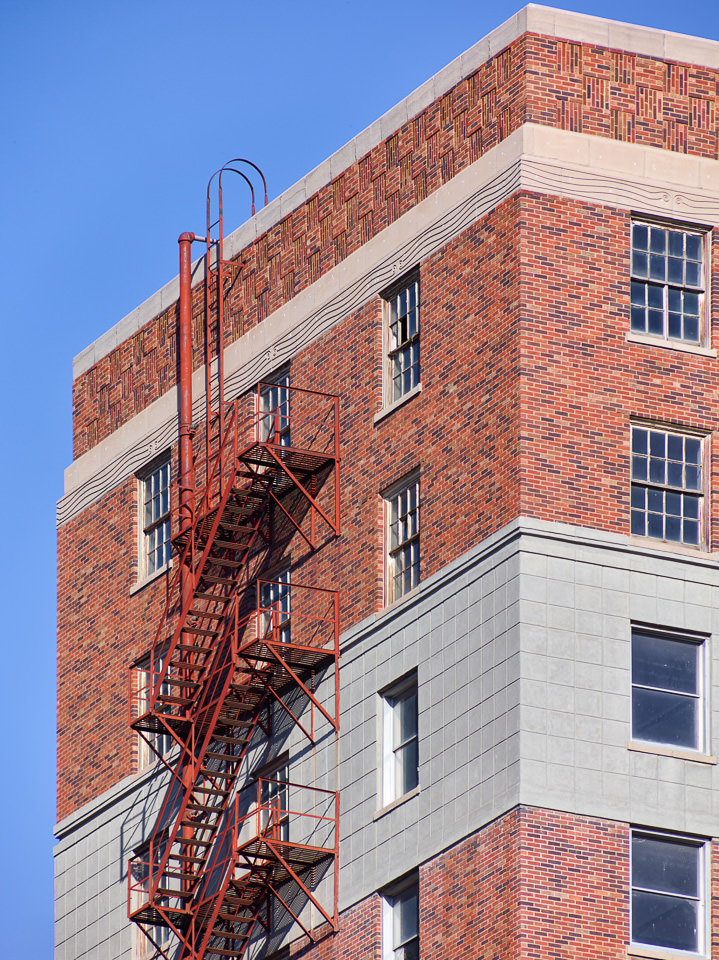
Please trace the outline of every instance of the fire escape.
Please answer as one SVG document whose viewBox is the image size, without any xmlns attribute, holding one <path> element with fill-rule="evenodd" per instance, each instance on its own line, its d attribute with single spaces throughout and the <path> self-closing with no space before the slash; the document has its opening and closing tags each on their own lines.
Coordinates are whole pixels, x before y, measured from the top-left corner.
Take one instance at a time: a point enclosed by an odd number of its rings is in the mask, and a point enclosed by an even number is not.
<svg viewBox="0 0 719 960">
<path fill-rule="evenodd" d="M 252 757 L 270 739 L 278 716 L 290 721 L 314 745 L 319 730 L 339 732 L 338 602 L 336 593 L 319 587 L 262 579 L 262 567 L 279 524 L 299 535 L 314 550 L 323 531 L 339 535 L 339 410 L 337 396 L 285 385 L 259 384 L 256 398 L 223 399 L 223 344 L 227 293 L 241 264 L 223 258 L 222 173 L 230 169 L 252 186 L 237 160 L 217 172 L 208 184 L 205 290 L 205 424 L 200 456 L 193 451 L 190 245 L 196 237 L 184 233 L 180 239 L 180 449 L 179 507 L 173 540 L 176 568 L 151 651 L 131 668 L 130 722 L 170 770 L 169 782 L 148 844 L 128 864 L 128 912 L 161 956 L 192 960 L 216 957 L 242 958 L 252 943 L 271 930 L 276 910 L 314 937 L 306 917 L 310 903 L 332 930 L 337 928 L 338 792 L 252 775 Z M 219 217 L 211 220 L 210 187 L 218 177 Z M 167 755 L 157 744 L 170 738 L 174 748 Z"/>
</svg>

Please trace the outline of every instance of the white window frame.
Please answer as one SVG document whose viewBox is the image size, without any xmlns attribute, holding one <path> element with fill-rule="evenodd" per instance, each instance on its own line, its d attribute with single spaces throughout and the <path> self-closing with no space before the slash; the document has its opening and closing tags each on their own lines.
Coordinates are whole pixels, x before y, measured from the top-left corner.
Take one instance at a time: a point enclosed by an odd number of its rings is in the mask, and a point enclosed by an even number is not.
<svg viewBox="0 0 719 960">
<path fill-rule="evenodd" d="M 631 633 L 632 651 L 632 740 L 638 743 L 704 754 L 708 751 L 708 708 L 706 676 L 707 676 L 708 636 L 633 624 Z M 635 644 L 641 636 L 693 647 L 696 651 L 696 691 L 692 692 L 640 681 L 635 675 L 634 658 Z M 641 737 L 635 727 L 635 692 L 640 690 L 694 702 L 695 730 L 695 744 L 691 746 L 670 739 L 652 740 Z"/>
<path fill-rule="evenodd" d="M 419 957 L 419 880 L 417 874 L 413 875 L 382 893 L 382 960 L 406 960 L 408 955 L 405 948 L 409 943 L 417 946 L 415 956 Z M 416 897 L 417 906 L 416 915 L 416 932 L 413 937 L 403 939 L 395 935 L 395 913 L 402 910 L 412 896 Z"/>
<path fill-rule="evenodd" d="M 707 344 L 708 325 L 706 318 L 706 305 L 709 301 L 707 286 L 711 275 L 708 262 L 710 249 L 709 232 L 706 228 L 679 222 L 653 220 L 649 218 L 636 217 L 631 221 L 630 250 L 631 259 L 630 327 L 631 334 L 654 339 L 670 345 L 674 344 L 701 347 Z M 646 251 L 647 262 L 644 261 L 645 250 L 635 245 L 638 231 L 645 228 L 649 231 L 648 246 L 651 246 L 651 231 L 665 231 L 665 253 L 653 254 L 658 264 L 663 261 L 665 269 L 671 260 L 675 263 L 682 263 L 684 276 L 681 283 L 676 277 L 671 283 L 665 271 L 664 279 L 649 276 L 652 254 Z M 669 301 L 671 294 L 680 294 L 683 310 L 684 294 L 697 297 L 697 337 L 671 336 L 669 331 L 670 321 Z M 701 256 L 698 283 L 687 282 L 686 263 L 698 263 L 694 258 L 685 256 L 687 237 L 695 238 L 698 242 Z M 662 331 L 649 331 L 650 289 L 660 293 L 662 322 Z M 669 234 L 681 234 L 683 238 L 683 256 L 670 257 L 668 250 Z M 642 312 L 646 318 L 642 324 L 637 322 Z M 658 301 L 653 311 L 655 315 L 660 311 Z"/>
<path fill-rule="evenodd" d="M 265 636 L 272 623 L 273 617 L 276 609 L 279 637 L 273 638 L 288 644 L 291 640 L 291 580 L 290 567 L 288 566 L 266 577 L 261 578 L 260 589 L 260 615 L 258 619 L 258 627 L 260 631 L 260 639 Z"/>
<path fill-rule="evenodd" d="M 168 733 L 157 733 L 146 732 L 142 735 L 138 733 L 138 772 L 143 770 L 155 763 L 160 757 L 167 758 L 172 750 L 174 743 L 172 736 Z M 148 654 L 136 663 L 136 681 L 138 685 L 138 692 L 142 694 L 142 700 L 138 705 L 138 715 L 141 716 L 149 710 L 153 682 L 150 673 L 150 659 L 152 655 Z M 156 657 L 155 674 L 157 678 L 164 665 L 164 656 Z M 161 687 L 161 694 L 171 694 L 172 690 L 169 684 L 163 683 Z M 151 747 L 148 740 L 152 740 L 155 750 Z"/>
<path fill-rule="evenodd" d="M 275 430 L 279 435 L 279 446 L 291 446 L 290 383 L 290 371 L 288 367 L 260 382 L 258 398 L 257 423 L 257 437 L 260 442 L 266 442 L 275 435 Z"/>
<path fill-rule="evenodd" d="M 709 912 L 706 906 L 710 903 L 708 890 L 710 873 L 709 866 L 710 842 L 704 839 L 638 828 L 630 830 L 630 941 L 633 948 L 647 948 L 653 951 L 668 951 L 671 955 L 705 957 L 709 938 Z M 695 904 L 697 923 L 697 949 L 687 950 L 670 944 L 652 943 L 634 938 L 635 891 L 638 894 L 645 893 L 674 898 Z M 657 885 L 651 887 L 635 884 L 635 859 L 634 842 L 635 838 L 646 838 L 660 842 L 694 848 L 697 853 L 698 892 L 696 897 L 671 892 L 664 886 L 660 886 L 661 878 L 657 879 Z"/>
<path fill-rule="evenodd" d="M 260 783 L 260 805 L 268 804 L 276 800 L 278 800 L 280 813 L 279 835 L 278 840 L 288 843 L 290 836 L 289 807 L 289 761 L 287 756 L 268 764 L 256 775 Z M 265 811 L 262 811 L 260 829 L 264 830 L 267 826 L 269 818 Z"/>
<path fill-rule="evenodd" d="M 153 960 L 161 956 L 151 942 L 137 924 L 132 923 L 132 960 Z M 149 925 L 154 938 L 163 949 L 167 949 L 170 945 L 170 929 L 160 924 Z M 134 849 L 134 857 L 141 858 L 149 856 L 149 840 Z M 131 909 L 136 909 L 141 904 L 131 904 Z M 169 903 L 169 898 L 162 898 L 163 903 Z"/>
<path fill-rule="evenodd" d="M 168 570 L 171 565 L 172 550 L 171 535 L 171 508 L 172 486 L 170 455 L 165 455 L 154 462 L 138 476 L 138 524 L 140 563 L 140 582 L 153 578 Z M 162 563 L 157 564 L 154 556 L 157 552 L 157 543 L 155 539 L 158 532 L 160 533 L 163 554 Z M 151 514 L 148 518 L 148 506 L 155 496 L 160 496 L 160 504 L 152 509 Z M 166 510 L 162 509 L 162 492 L 166 493 Z M 163 485 L 163 472 L 167 481 Z"/>
<path fill-rule="evenodd" d="M 421 291 L 419 270 L 415 270 L 382 293 L 383 309 L 384 378 L 384 406 L 390 406 L 399 403 L 419 387 L 421 382 Z M 401 321 L 404 317 L 408 318 L 406 324 Z"/>
<path fill-rule="evenodd" d="M 381 692 L 382 732 L 382 768 L 381 772 L 382 788 L 382 803 L 383 807 L 393 803 L 415 790 L 419 785 L 419 708 L 417 674 L 413 673 L 388 689 Z M 413 698 L 415 705 L 415 734 L 398 738 L 396 720 L 403 705 Z M 413 743 L 417 761 L 415 772 L 415 782 L 405 790 L 400 788 L 399 766 L 404 771 L 407 758 L 411 760 Z"/>
<path fill-rule="evenodd" d="M 419 471 L 415 471 L 410 475 L 391 487 L 383 494 L 385 539 L 385 603 L 391 603 L 408 594 L 419 585 L 421 574 L 421 496 Z M 405 583 L 405 572 L 409 569 L 409 583 Z M 413 496 L 415 505 L 412 507 Z"/>
<path fill-rule="evenodd" d="M 633 422 L 630 431 L 630 530 L 632 535 L 684 548 L 705 550 L 708 539 L 708 483 L 710 460 L 709 437 L 695 432 L 667 426 L 641 422 Z M 661 462 L 682 464 L 683 481 L 681 485 L 668 482 L 668 475 L 661 481 L 652 478 L 651 449 L 652 435 L 664 435 L 666 456 L 655 458 Z M 681 462 L 669 458 L 668 447 L 670 437 L 696 441 L 699 445 L 698 488 L 687 482 L 688 470 L 694 466 L 685 457 Z M 650 515 L 661 515 L 664 519 L 663 536 L 659 537 L 649 532 Z M 680 520 L 681 534 L 679 539 L 666 536 L 666 522 L 671 517 Z M 689 539 L 685 539 L 684 519 L 691 523 L 696 519 L 698 534 L 696 543 Z M 681 503 L 681 516 L 671 515 L 667 507 L 670 495 L 679 496 Z M 684 498 L 688 501 L 695 499 L 698 504 L 698 517 L 694 519 L 685 513 L 686 502 Z M 650 500 L 655 493 L 663 498 L 663 512 L 652 511 Z M 647 434 L 647 454 L 635 450 L 641 441 L 637 435 L 641 430 Z M 643 466 L 641 461 L 647 459 L 647 477 L 642 476 Z M 637 529 L 637 522 L 644 515 L 643 532 Z M 640 497 L 644 502 L 644 507 L 639 504 Z"/>
</svg>

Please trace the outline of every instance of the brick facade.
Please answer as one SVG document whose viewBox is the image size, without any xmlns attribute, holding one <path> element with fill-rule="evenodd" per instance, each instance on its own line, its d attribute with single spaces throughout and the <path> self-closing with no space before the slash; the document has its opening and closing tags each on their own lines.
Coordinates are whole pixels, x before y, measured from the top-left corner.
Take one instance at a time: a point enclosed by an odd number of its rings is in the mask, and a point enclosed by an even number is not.
<svg viewBox="0 0 719 960">
<path fill-rule="evenodd" d="M 460 555 L 518 515 L 581 525 L 623 534 L 629 532 L 629 436 L 631 417 L 657 419 L 715 434 L 718 375 L 713 358 L 628 342 L 630 215 L 625 211 L 525 193 L 515 195 L 420 266 L 422 307 L 422 393 L 373 426 L 372 416 L 382 403 L 382 301 L 378 297 L 300 353 L 291 365 L 292 383 L 341 395 L 343 535 L 309 556 L 298 534 L 284 545 L 298 581 L 341 588 L 343 630 L 383 608 L 383 539 L 381 490 L 419 466 L 422 492 L 422 577 L 440 570 L 449 555 Z M 64 690 L 80 691 L 90 708 L 74 717 L 89 733 L 77 738 L 74 723 L 60 721 L 60 755 L 74 761 L 61 764 L 61 777 L 77 777 L 78 793 L 62 785 L 59 812 L 64 815 L 132 771 L 130 733 L 118 712 L 127 694 L 125 667 L 150 647 L 167 577 L 130 597 L 137 576 L 136 483 L 132 478 L 105 500 L 61 528 L 60 671 L 63 711 L 76 697 L 65 698 Z M 103 663 L 113 680 L 96 686 L 97 670 Z M 715 443 L 710 467 L 715 486 L 719 462 Z M 110 586 L 100 597 L 91 588 L 100 578 Z M 713 517 L 711 546 L 716 544 L 717 519 Z M 93 656 L 76 658 L 86 643 Z"/>
<path fill-rule="evenodd" d="M 232 342 L 308 286 L 526 122 L 717 159 L 717 107 L 719 71 L 594 46 L 527 34 L 506 48 L 363 157 L 239 255 L 244 267 L 229 302 L 226 343 Z M 176 308 L 171 307 L 103 358 L 74 383 L 74 457 L 81 456 L 175 384 L 177 373 L 175 336 Z M 202 294 L 198 287 L 194 300 L 196 367 L 202 363 Z"/>
<path fill-rule="evenodd" d="M 630 943 L 629 890 L 630 825 L 525 806 L 514 810 L 419 868 L 420 946 L 421 960 L 455 960 L 462 955 L 482 960 L 556 957 L 577 960 L 625 960 Z M 313 945 L 300 944 L 291 951 L 292 960 L 381 960 L 381 898 L 377 894 L 342 914 L 340 933 Z M 719 848 L 714 843 L 711 858 L 712 868 L 713 930 L 719 918 Z M 715 956 L 717 937 L 713 937 L 710 955 Z"/>
<path fill-rule="evenodd" d="M 340 897 L 346 896 L 339 931 L 312 944 L 302 937 L 289 945 L 292 960 L 382 960 L 382 890 L 410 866 L 419 876 L 421 959 L 625 960 L 629 944 L 631 817 L 650 829 L 713 841 L 711 791 L 717 785 L 709 726 L 705 757 L 627 750 L 632 706 L 631 633 L 636 622 L 691 633 L 706 650 L 706 717 L 719 701 L 708 663 L 717 677 L 715 569 L 719 527 L 711 499 L 718 482 L 719 284 L 712 284 L 704 315 L 708 334 L 700 346 L 630 335 L 631 204 L 609 198 L 518 180 L 419 259 L 395 268 L 420 273 L 420 390 L 386 410 L 386 317 L 379 292 L 306 342 L 288 363 L 292 385 L 340 396 L 342 534 L 334 537 L 320 522 L 319 549 L 312 551 L 275 508 L 272 544 L 254 554 L 253 575 L 291 563 L 292 582 L 339 590 L 344 650 L 339 671 L 349 728 L 308 745 L 268 734 L 267 754 L 293 750 L 290 766 L 327 784 L 342 771 L 342 795 L 355 805 L 341 810 Z M 529 32 L 519 36 L 320 189 L 238 255 L 243 267 L 230 290 L 225 346 L 235 342 L 393 224 L 430 197 L 458 176 L 526 124 L 651 148 L 717 163 L 719 70 Z M 141 582 L 139 477 L 120 478 L 120 466 L 97 501 L 73 514 L 58 530 L 58 819 L 66 822 L 68 876 L 99 876 L 111 856 L 122 926 L 106 935 L 116 958 L 128 957 L 125 874 L 128 857 L 148 841 L 158 807 L 157 779 L 137 777 L 138 737 L 128 726 L 129 665 L 151 648 L 176 569 Z M 707 437 L 706 539 L 697 550 L 630 536 L 630 427 L 636 422 Z M 74 382 L 74 456 L 80 459 L 174 387 L 177 379 L 176 305 L 170 306 L 82 373 Z M 421 579 L 415 594 L 387 608 L 383 492 L 416 470 L 421 486 Z M 390 809 L 381 807 L 387 690 L 410 675 L 417 681 L 419 791 Z M 711 852 L 712 955 L 719 955 L 719 848 Z M 204 364 L 203 288 L 193 291 L 194 368 Z M 97 815 L 104 846 L 89 855 L 72 833 Z M 709 232 L 709 265 L 719 264 L 719 240 Z M 177 445 L 171 444 L 173 499 L 177 505 Z M 248 415 L 256 408 L 249 392 L 237 401 Z M 689 797 L 705 806 L 697 827 Z M 314 493 L 332 505 L 332 483 Z M 428 827 L 447 808 L 455 819 Z M 77 486 L 96 481 L 79 468 Z M 161 452 L 152 439 L 148 463 Z M 415 839 L 424 829 L 431 851 Z M 622 564 L 605 559 L 623 550 Z"/>
</svg>

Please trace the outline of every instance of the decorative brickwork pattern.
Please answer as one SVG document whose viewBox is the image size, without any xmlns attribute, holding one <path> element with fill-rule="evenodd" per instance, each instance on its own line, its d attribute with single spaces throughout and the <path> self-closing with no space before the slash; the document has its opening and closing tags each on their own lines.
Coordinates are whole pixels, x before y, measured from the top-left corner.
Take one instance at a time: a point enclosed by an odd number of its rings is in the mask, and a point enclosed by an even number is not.
<svg viewBox="0 0 719 960">
<path fill-rule="evenodd" d="M 717 159 L 717 87 L 719 71 L 528 34 L 517 40 L 385 140 L 241 253 L 242 273 L 230 289 L 226 343 L 230 343 L 296 295 L 525 122 L 530 122 Z M 146 325 L 77 380 L 74 386 L 75 457 L 82 455 L 176 383 L 175 312 L 174 306 Z M 197 288 L 194 296 L 196 367 L 202 362 L 202 289 Z"/>
</svg>

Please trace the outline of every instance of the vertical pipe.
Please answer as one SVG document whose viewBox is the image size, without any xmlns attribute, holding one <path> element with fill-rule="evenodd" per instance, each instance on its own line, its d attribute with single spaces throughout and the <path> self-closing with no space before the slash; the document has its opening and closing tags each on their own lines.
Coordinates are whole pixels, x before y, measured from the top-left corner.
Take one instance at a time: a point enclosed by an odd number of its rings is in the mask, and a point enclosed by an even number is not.
<svg viewBox="0 0 719 960">
<path fill-rule="evenodd" d="M 180 374 L 179 391 L 179 481 L 180 503 L 180 531 L 188 537 L 193 537 L 194 503 L 194 479 L 192 437 L 192 383 L 193 361 L 192 355 L 191 264 L 191 246 L 194 239 L 194 233 L 184 232 L 178 239 L 180 250 L 179 333 Z M 189 610 L 193 591 L 192 571 L 193 547 L 186 545 L 183 552 L 184 560 L 180 573 L 183 612 Z M 187 758 L 183 772 L 183 787 L 186 792 L 192 789 L 194 778 L 193 761 L 195 753 L 193 748 L 192 758 Z M 184 838 L 191 839 L 192 827 L 182 826 Z M 192 634 L 182 635 L 183 644 L 192 643 Z M 183 887 L 189 891 L 188 881 L 183 881 Z"/>
<path fill-rule="evenodd" d="M 194 233 L 182 233 L 178 240 L 180 251 L 179 336 L 180 373 L 179 392 L 179 460 L 180 530 L 184 533 L 188 532 L 192 525 L 194 506 L 193 501 L 194 487 L 192 439 L 192 374 L 193 370 L 192 353 L 191 266 L 191 245 L 194 239 Z M 183 581 L 183 601 L 184 599 L 184 579 Z"/>
</svg>

